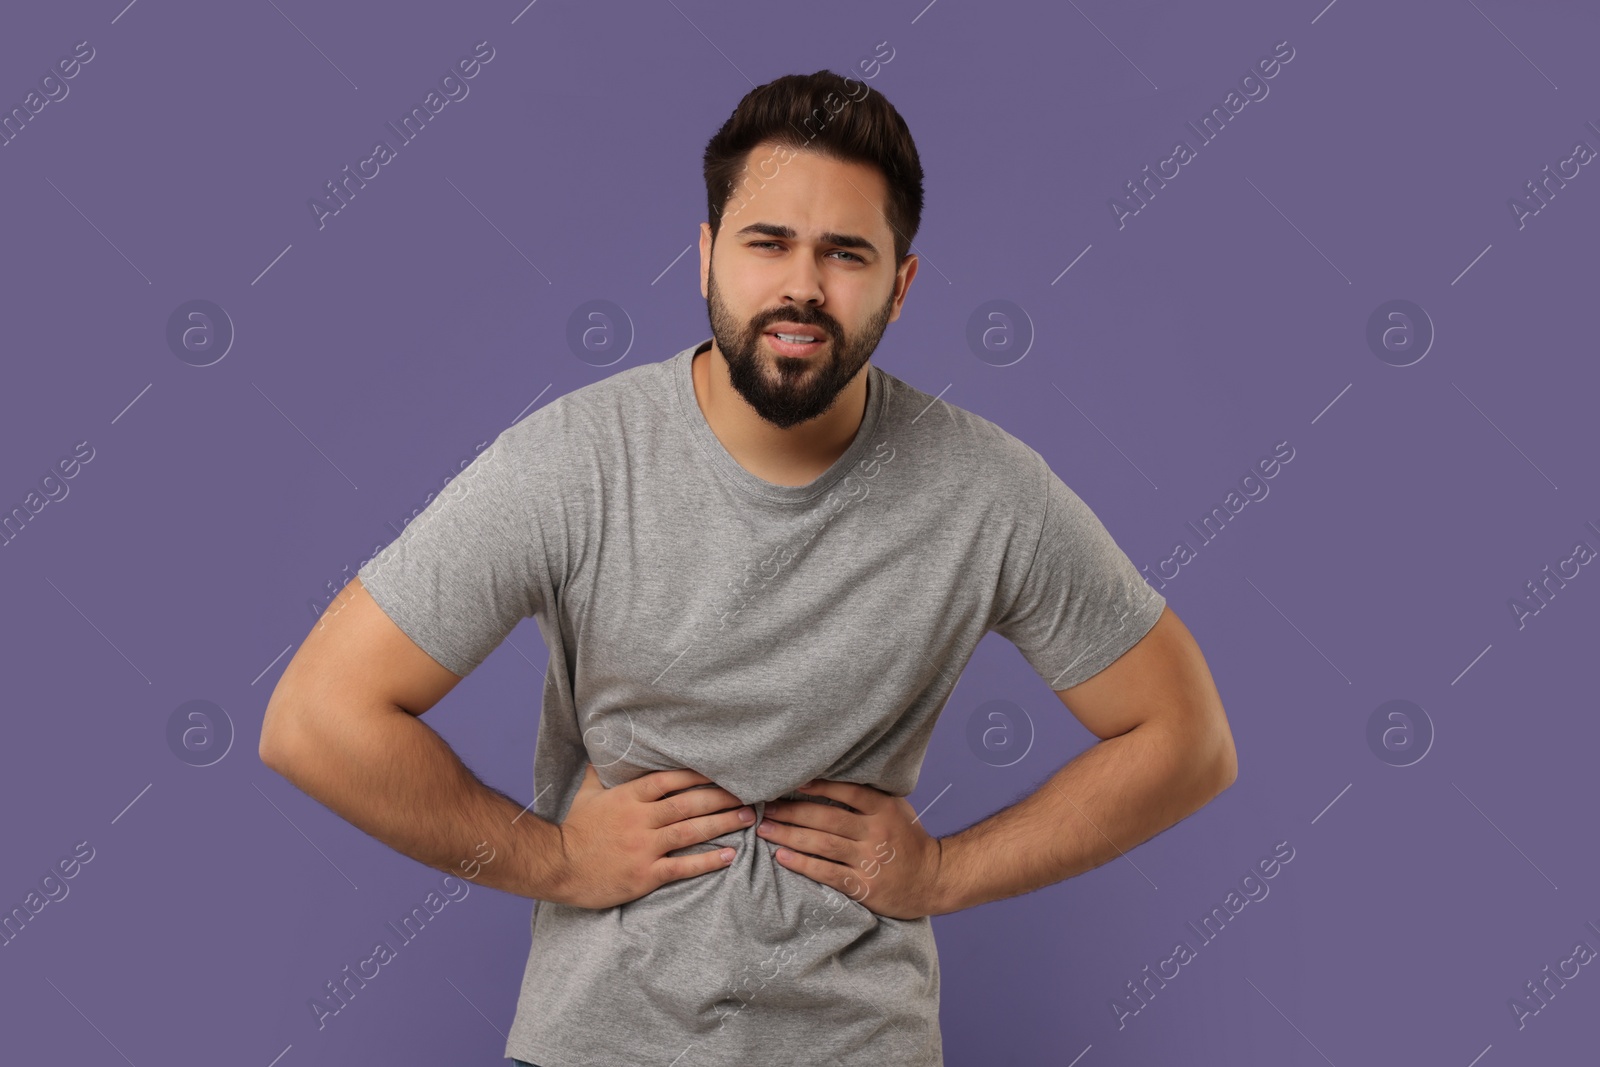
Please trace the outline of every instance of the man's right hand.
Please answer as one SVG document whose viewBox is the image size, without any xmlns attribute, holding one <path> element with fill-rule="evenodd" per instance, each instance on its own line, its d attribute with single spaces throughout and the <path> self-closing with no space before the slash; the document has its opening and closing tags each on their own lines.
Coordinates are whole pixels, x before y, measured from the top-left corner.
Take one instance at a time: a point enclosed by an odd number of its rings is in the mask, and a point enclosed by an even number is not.
<svg viewBox="0 0 1600 1067">
<path fill-rule="evenodd" d="M 560 827 L 562 852 L 557 892 L 550 899 L 580 907 L 600 909 L 635 900 L 665 883 L 725 868 L 732 857 L 732 849 L 712 849 L 681 856 L 666 856 L 668 852 L 709 840 L 752 824 L 755 812 L 747 806 L 734 810 L 740 799 L 721 787 L 699 788 L 713 780 L 689 768 L 652 772 L 612 788 L 605 788 L 592 764 L 586 764 L 583 781 Z"/>
</svg>

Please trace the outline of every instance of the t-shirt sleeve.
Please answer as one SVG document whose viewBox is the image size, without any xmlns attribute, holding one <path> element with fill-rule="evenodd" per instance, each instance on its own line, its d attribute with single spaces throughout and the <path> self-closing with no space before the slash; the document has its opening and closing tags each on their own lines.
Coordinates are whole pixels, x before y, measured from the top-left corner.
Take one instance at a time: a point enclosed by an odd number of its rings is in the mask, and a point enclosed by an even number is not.
<svg viewBox="0 0 1600 1067">
<path fill-rule="evenodd" d="M 1036 548 L 1014 568 L 1009 559 L 1002 568 L 1001 595 L 1010 599 L 991 629 L 1012 642 L 1035 671 L 1054 690 L 1065 690 L 1097 674 L 1134 645 L 1152 628 L 1165 607 L 1166 599 L 1145 581 L 1090 507 L 1038 457 L 1043 473 L 1043 509 Z"/>
<path fill-rule="evenodd" d="M 522 619 L 539 613 L 550 599 L 549 566 L 542 532 L 536 514 L 538 491 L 524 421 L 505 430 L 439 492 L 394 540 L 357 571 L 366 590 L 401 630 L 438 663 L 463 678 L 474 670 Z"/>
</svg>

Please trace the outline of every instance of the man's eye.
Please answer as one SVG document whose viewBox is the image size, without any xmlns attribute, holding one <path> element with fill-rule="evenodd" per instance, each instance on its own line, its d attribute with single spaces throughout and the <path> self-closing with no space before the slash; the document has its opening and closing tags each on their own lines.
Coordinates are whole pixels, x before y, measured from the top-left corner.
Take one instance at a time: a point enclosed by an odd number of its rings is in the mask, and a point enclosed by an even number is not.
<svg viewBox="0 0 1600 1067">
<path fill-rule="evenodd" d="M 749 247 L 756 248 L 771 248 L 776 249 L 781 247 L 775 242 L 751 242 Z M 865 263 L 864 259 L 856 254 L 841 250 L 835 250 L 832 254 L 846 256 L 855 261 Z"/>
</svg>

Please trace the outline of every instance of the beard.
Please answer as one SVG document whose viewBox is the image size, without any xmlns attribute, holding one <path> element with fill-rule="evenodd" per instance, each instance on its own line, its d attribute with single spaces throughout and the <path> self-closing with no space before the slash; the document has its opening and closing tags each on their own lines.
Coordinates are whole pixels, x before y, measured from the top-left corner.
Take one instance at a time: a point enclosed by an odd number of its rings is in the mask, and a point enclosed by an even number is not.
<svg viewBox="0 0 1600 1067">
<path fill-rule="evenodd" d="M 723 301 L 715 283 L 715 271 L 708 271 L 708 313 L 714 339 L 728 366 L 731 384 L 762 419 L 784 430 L 824 414 L 874 353 L 891 315 L 894 293 L 857 334 L 848 335 L 834 318 L 818 309 L 800 306 L 763 312 L 741 324 Z M 827 350 L 808 357 L 787 357 L 763 347 L 763 336 L 771 323 L 789 322 L 818 329 L 826 339 Z"/>
</svg>

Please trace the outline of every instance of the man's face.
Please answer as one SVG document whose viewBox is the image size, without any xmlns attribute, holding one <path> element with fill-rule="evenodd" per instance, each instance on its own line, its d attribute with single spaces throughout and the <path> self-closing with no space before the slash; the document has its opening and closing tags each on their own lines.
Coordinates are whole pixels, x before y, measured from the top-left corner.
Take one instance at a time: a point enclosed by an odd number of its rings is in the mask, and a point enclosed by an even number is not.
<svg viewBox="0 0 1600 1067">
<path fill-rule="evenodd" d="M 889 322 L 895 320 L 916 267 L 916 256 L 908 256 L 904 269 L 896 270 L 893 232 L 882 210 L 887 203 L 887 182 L 876 168 L 768 146 L 754 148 L 747 160 L 751 179 L 741 184 L 726 205 L 716 241 L 712 244 L 709 224 L 702 224 L 702 286 L 714 339 L 728 366 L 732 385 L 762 418 L 780 428 L 788 428 L 823 414 L 868 361 Z M 773 335 L 809 334 L 818 339 L 797 349 Z"/>
</svg>

